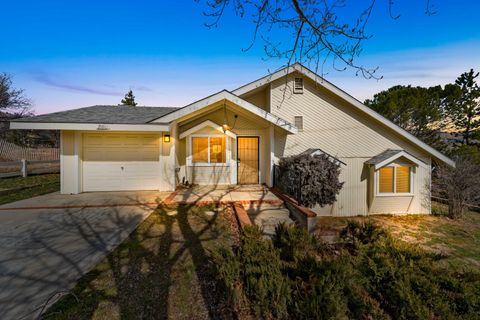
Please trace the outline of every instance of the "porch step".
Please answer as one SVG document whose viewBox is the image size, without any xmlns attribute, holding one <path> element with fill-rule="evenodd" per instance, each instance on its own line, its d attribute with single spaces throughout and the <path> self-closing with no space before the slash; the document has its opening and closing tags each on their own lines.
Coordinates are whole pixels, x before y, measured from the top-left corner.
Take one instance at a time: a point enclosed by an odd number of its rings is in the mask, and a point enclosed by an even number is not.
<svg viewBox="0 0 480 320">
<path fill-rule="evenodd" d="M 253 224 L 258 225 L 262 227 L 266 236 L 272 237 L 275 232 L 275 228 L 278 224 L 283 222 L 288 224 L 292 224 L 295 222 L 290 218 L 290 214 L 289 210 L 282 205 L 268 205 L 262 204 L 254 208 L 245 208 Z"/>
</svg>

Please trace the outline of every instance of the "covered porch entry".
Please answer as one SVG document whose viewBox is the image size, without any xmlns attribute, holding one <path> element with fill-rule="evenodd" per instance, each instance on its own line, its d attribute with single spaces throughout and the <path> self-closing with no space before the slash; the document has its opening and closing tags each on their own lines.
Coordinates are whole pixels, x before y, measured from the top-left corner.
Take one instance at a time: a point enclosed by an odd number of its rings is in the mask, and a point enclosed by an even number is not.
<svg viewBox="0 0 480 320">
<path fill-rule="evenodd" d="M 252 185 L 265 184 L 272 187 L 275 141 L 276 137 L 283 136 L 296 132 L 296 128 L 288 122 L 273 115 L 266 111 L 227 92 L 221 92 L 216 99 L 212 98 L 205 102 L 196 102 L 202 106 L 192 107 L 192 111 L 180 110 L 178 117 L 172 117 L 171 125 L 173 138 L 175 142 L 176 164 L 176 176 L 177 186 L 188 185 Z"/>
</svg>

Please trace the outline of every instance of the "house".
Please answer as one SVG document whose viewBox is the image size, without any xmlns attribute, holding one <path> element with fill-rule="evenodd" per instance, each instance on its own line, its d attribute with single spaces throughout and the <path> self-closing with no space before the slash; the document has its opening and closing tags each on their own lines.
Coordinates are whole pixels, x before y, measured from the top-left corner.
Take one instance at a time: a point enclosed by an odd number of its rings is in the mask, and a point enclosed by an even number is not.
<svg viewBox="0 0 480 320">
<path fill-rule="evenodd" d="M 53 129 L 61 131 L 61 193 L 68 194 L 97 191 L 144 190 L 173 190 L 182 183 L 212 185 L 249 184 L 273 184 L 274 164 L 282 157 L 311 151 L 329 154 L 342 165 L 341 179 L 345 183 L 336 203 L 330 207 L 314 209 L 320 214 L 344 216 L 380 213 L 430 213 L 430 177 L 433 163 L 455 164 L 452 160 L 370 109 L 354 98 L 298 63 L 231 91 L 224 90 L 180 108 L 112 106 L 96 106 L 20 119 L 11 122 L 11 129 Z"/>
</svg>

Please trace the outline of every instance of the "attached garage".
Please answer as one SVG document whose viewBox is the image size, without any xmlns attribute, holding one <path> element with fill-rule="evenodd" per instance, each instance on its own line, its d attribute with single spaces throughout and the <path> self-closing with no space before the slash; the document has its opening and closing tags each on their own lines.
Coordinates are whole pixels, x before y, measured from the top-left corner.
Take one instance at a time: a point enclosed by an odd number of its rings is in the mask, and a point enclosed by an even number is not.
<svg viewBox="0 0 480 320">
<path fill-rule="evenodd" d="M 83 191 L 120 191 L 143 190 L 158 190 L 160 182 L 160 161 L 159 163 L 161 134 L 107 133 L 84 133 L 82 136 L 82 175 Z"/>
</svg>

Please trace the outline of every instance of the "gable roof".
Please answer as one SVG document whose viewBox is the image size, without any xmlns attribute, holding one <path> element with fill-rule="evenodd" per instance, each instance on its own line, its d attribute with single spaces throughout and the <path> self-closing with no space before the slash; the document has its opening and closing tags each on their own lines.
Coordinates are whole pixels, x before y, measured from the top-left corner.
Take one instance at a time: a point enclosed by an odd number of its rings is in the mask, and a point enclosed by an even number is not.
<svg viewBox="0 0 480 320">
<path fill-rule="evenodd" d="M 435 158 L 451 166 L 455 166 L 455 162 L 446 156 L 397 125 L 365 105 L 355 98 L 315 73 L 304 66 L 297 62 L 297 63 L 281 69 L 278 71 L 270 74 L 255 81 L 251 82 L 232 91 L 233 94 L 240 96 L 259 88 L 260 88 L 276 80 L 295 72 L 298 72 L 352 105 L 357 109 L 386 126 L 413 144 L 431 155 Z"/>
<path fill-rule="evenodd" d="M 419 166 L 425 164 L 417 158 L 405 151 L 401 150 L 388 149 L 383 152 L 373 157 L 365 162 L 365 164 L 374 165 L 376 170 L 400 158 L 405 158 Z"/>
<path fill-rule="evenodd" d="M 237 135 L 233 132 L 229 130 L 228 129 L 225 133 L 222 127 L 218 124 L 210 120 L 206 120 L 201 123 L 187 130 L 179 135 L 179 138 L 182 139 L 206 127 L 209 127 L 217 131 L 222 134 L 224 134 L 232 138 L 237 138 Z"/>
<path fill-rule="evenodd" d="M 177 109 L 172 107 L 152 107 L 136 106 L 136 107 L 120 105 L 116 106 L 108 105 L 97 105 L 93 106 L 41 115 L 13 120 L 10 122 L 23 122 L 46 123 L 92 123 L 115 124 L 146 124 L 153 120 Z"/>
<path fill-rule="evenodd" d="M 226 90 L 222 90 L 222 91 L 183 107 L 173 111 L 150 122 L 153 123 L 159 122 L 164 123 L 176 120 L 193 112 L 200 110 L 213 104 L 224 100 L 229 101 L 242 108 L 282 128 L 291 133 L 297 133 L 298 129 L 293 124 L 258 107 Z"/>
</svg>

